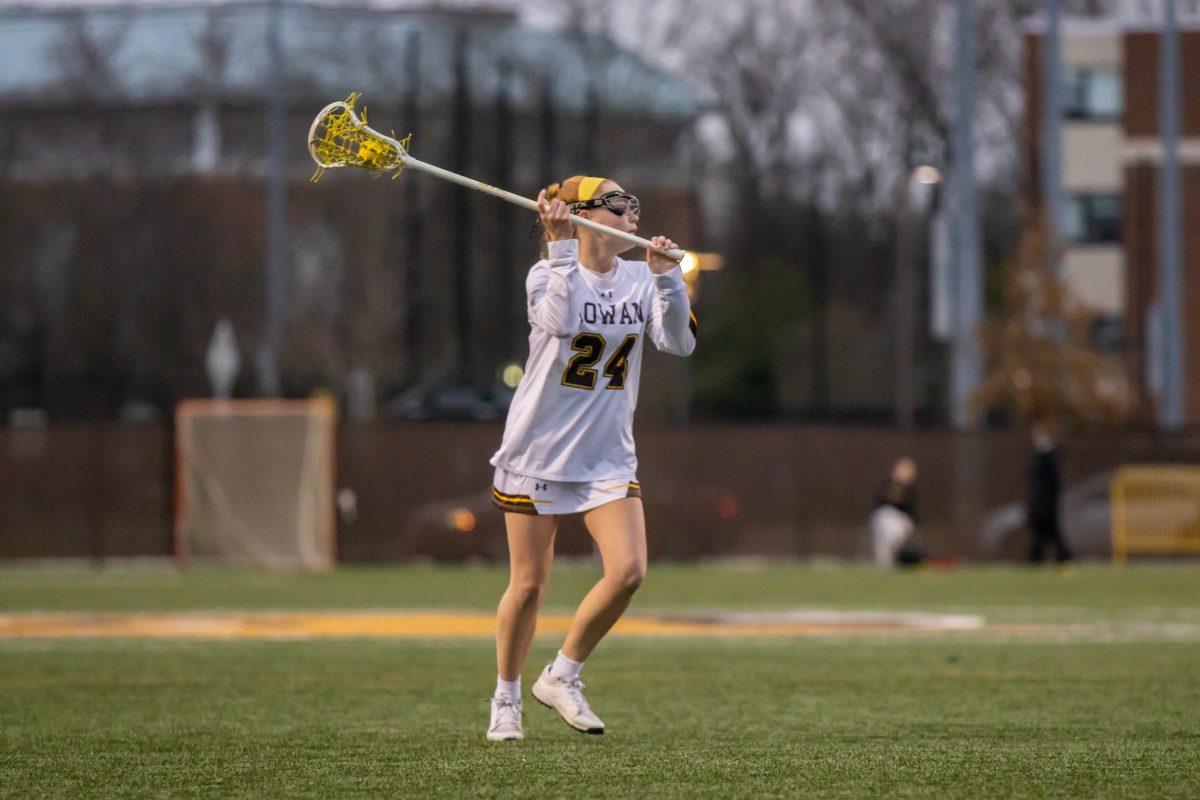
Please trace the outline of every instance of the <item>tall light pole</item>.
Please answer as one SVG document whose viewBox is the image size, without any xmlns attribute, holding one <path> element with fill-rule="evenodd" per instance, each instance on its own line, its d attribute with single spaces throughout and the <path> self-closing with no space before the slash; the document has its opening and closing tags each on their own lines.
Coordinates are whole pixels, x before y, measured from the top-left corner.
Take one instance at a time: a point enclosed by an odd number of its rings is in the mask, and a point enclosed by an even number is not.
<svg viewBox="0 0 1200 800">
<path fill-rule="evenodd" d="M 1161 39 L 1159 66 L 1159 121 L 1163 145 L 1163 159 L 1160 178 L 1160 228 L 1161 246 L 1159 256 L 1160 275 L 1158 304 L 1162 328 L 1161 345 L 1161 359 L 1162 391 L 1160 401 L 1160 424 L 1164 429 L 1177 430 L 1183 427 L 1185 420 L 1185 390 L 1183 370 L 1182 255 L 1179 148 L 1181 95 L 1179 37 L 1175 0 L 1164 0 L 1164 23 Z"/>
<path fill-rule="evenodd" d="M 1061 174 L 1062 166 L 1061 124 L 1063 112 L 1062 87 L 1060 12 L 1059 0 L 1044 0 L 1047 24 L 1042 41 L 1042 93 L 1040 157 L 1040 177 L 1042 201 L 1048 241 L 1047 253 L 1051 260 L 1052 274 L 1058 275 L 1057 246 L 1062 230 L 1064 216 Z"/>
<path fill-rule="evenodd" d="M 934 166 L 924 165 L 914 169 L 903 177 L 900 189 L 897 228 L 895 291 L 895 344 L 896 374 L 894 403 L 895 423 L 902 430 L 910 430 L 914 427 L 917 402 L 916 379 L 916 337 L 915 332 L 917 297 L 916 262 L 919 234 L 922 229 L 933 186 L 940 181 L 940 173 Z"/>
<path fill-rule="evenodd" d="M 405 189 L 406 202 L 405 219 L 405 258 L 404 275 L 406 314 L 406 346 L 408 366 L 407 376 L 410 386 L 421 386 L 423 374 L 423 335 L 425 319 L 423 256 L 423 209 L 420 191 L 422 181 L 410 181 Z M 402 106 L 409 133 L 417 141 L 421 141 L 422 82 L 421 35 L 417 30 L 408 35 L 406 50 Z"/>
<path fill-rule="evenodd" d="M 265 338 L 259 357 L 260 392 L 265 396 L 278 396 L 281 391 L 280 367 L 286 297 L 286 276 L 287 262 L 285 125 L 286 93 L 281 33 L 283 6 L 282 0 L 271 0 L 268 10 L 267 38 L 268 72 L 266 85 L 268 104 L 266 140 L 266 203 Z"/>
<path fill-rule="evenodd" d="M 975 101 L 976 41 L 977 32 L 974 0 L 957 0 L 957 21 L 955 59 L 956 83 L 956 108 L 951 145 L 952 158 L 949 191 L 951 258 L 954 277 L 954 327 L 951 357 L 951 418 L 955 429 L 964 430 L 974 426 L 970 409 L 971 396 L 982 381 L 982 353 L 977 333 L 982 317 L 983 286 L 977 194 L 974 170 L 974 145 L 973 128 Z"/>
</svg>

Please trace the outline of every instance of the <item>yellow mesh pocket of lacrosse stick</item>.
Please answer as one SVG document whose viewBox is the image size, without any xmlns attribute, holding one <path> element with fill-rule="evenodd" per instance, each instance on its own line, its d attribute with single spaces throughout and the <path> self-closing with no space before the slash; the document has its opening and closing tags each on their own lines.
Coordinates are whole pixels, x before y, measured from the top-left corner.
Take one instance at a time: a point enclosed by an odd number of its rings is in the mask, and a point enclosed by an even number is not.
<svg viewBox="0 0 1200 800">
<path fill-rule="evenodd" d="M 315 183 L 328 168 L 347 166 L 354 166 L 367 169 L 378 175 L 390 170 L 396 177 L 404 166 L 412 134 L 400 141 L 381 135 L 367 126 L 367 113 L 365 105 L 360 118 L 354 107 L 361 94 L 354 92 L 343 102 L 330 105 L 315 122 L 309 144 L 310 151 L 318 166 L 312 178 Z"/>
</svg>

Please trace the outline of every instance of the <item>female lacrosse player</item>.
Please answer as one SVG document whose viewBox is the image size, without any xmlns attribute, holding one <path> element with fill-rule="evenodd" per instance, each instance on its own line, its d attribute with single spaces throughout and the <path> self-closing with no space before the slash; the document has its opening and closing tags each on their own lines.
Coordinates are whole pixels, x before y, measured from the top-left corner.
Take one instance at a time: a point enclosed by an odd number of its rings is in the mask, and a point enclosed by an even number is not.
<svg viewBox="0 0 1200 800">
<path fill-rule="evenodd" d="M 537 200 L 549 255 L 533 266 L 526 281 L 530 350 L 525 373 L 510 407 L 502 444 L 491 460 L 495 470 L 493 502 L 505 512 L 510 559 L 510 582 L 499 604 L 497 619 L 498 678 L 487 736 L 490 740 L 522 739 L 520 671 L 532 644 L 539 607 L 550 572 L 558 517 L 579 512 L 600 553 L 604 574 L 580 603 L 558 656 L 542 672 L 531 690 L 536 700 L 557 711 L 570 726 L 588 733 L 604 733 L 604 724 L 589 708 L 579 676 L 584 661 L 622 614 L 646 574 L 647 546 L 632 429 L 645 338 L 662 351 L 686 357 L 695 347 L 695 327 L 681 270 L 676 262 L 648 248 L 645 262 L 618 258 L 629 246 L 623 240 L 570 223 L 572 213 L 621 231 L 636 232 L 640 208 L 638 200 L 613 181 L 597 177 L 576 176 L 541 191 Z M 672 240 L 658 235 L 651 240 L 656 248 L 675 248 Z"/>
</svg>

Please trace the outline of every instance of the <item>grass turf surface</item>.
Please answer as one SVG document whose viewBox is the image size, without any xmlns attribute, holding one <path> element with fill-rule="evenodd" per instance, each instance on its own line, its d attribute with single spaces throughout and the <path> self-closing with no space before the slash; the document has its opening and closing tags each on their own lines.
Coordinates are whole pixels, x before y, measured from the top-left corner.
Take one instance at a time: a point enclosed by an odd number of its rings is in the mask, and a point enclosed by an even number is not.
<svg viewBox="0 0 1200 800">
<path fill-rule="evenodd" d="M 781 609 L 807 607 L 985 613 L 990 621 L 1028 621 L 1174 618 L 1200 615 L 1200 563 L 1137 565 L 1122 569 L 1103 564 L 1085 564 L 1066 575 L 1052 568 L 975 567 L 946 571 L 885 572 L 859 567 L 784 564 L 651 564 L 647 579 L 635 598 L 631 614 L 640 609 Z M 504 566 L 409 566 L 405 567 L 351 567 L 320 575 L 204 570 L 49 570 L 0 568 L 0 611 L 163 611 L 223 609 L 351 609 L 374 608 L 494 610 L 508 578 Z M 566 562 L 555 565 L 544 607 L 571 611 L 599 575 L 593 564 Z"/>
<path fill-rule="evenodd" d="M 583 673 L 594 705 L 611 729 L 603 738 L 578 735 L 526 694 L 526 742 L 490 744 L 483 741 L 494 661 L 490 641 L 350 640 L 296 642 L 0 641 L 0 797 L 889 797 L 1194 797 L 1200 751 L 1200 640 L 1026 641 L 940 636 L 888 639 L 606 640 Z M 1200 571 L 1193 567 L 1081 568 L 1068 578 L 1051 571 L 994 568 L 894 575 L 862 570 L 776 566 L 755 570 L 715 566 L 654 568 L 633 609 L 826 607 L 976 611 L 993 620 L 1197 620 Z M 491 608 L 504 582 L 503 570 L 484 568 L 345 569 L 329 576 L 281 576 L 250 573 L 50 572 L 0 570 L 1 610 L 148 610 L 222 608 Z M 597 576 L 592 567 L 561 565 L 547 603 L 567 608 Z M 526 687 L 559 642 L 539 638 L 525 670 Z"/>
</svg>

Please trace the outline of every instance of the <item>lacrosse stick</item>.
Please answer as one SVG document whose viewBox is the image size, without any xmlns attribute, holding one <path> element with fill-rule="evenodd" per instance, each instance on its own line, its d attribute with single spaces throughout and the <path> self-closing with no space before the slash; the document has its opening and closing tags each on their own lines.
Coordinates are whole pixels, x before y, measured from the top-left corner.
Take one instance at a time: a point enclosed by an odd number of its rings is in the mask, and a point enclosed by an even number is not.
<svg viewBox="0 0 1200 800">
<path fill-rule="evenodd" d="M 394 179 L 405 168 L 416 169 L 451 182 L 492 195 L 527 209 L 538 212 L 536 201 L 452 172 L 414 158 L 409 152 L 410 136 L 402 140 L 382 134 L 367 125 L 365 106 L 360 118 L 354 107 L 360 95 L 353 92 L 346 100 L 332 103 L 320 111 L 310 128 L 308 142 L 309 152 L 318 166 L 312 181 L 317 181 L 327 169 L 349 166 L 364 168 L 377 175 L 391 172 Z M 676 261 L 682 260 L 685 251 L 654 247 L 648 240 L 571 214 L 573 223 L 645 248 L 649 248 Z"/>
</svg>

